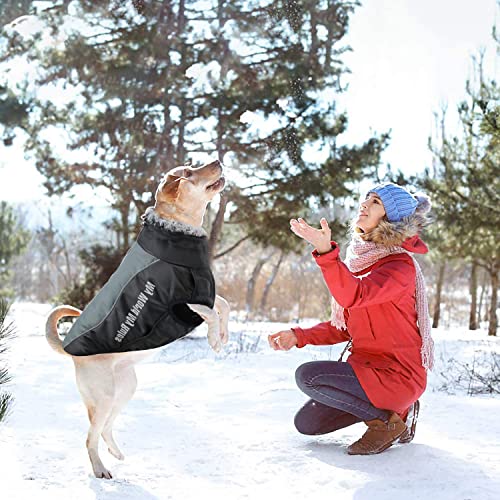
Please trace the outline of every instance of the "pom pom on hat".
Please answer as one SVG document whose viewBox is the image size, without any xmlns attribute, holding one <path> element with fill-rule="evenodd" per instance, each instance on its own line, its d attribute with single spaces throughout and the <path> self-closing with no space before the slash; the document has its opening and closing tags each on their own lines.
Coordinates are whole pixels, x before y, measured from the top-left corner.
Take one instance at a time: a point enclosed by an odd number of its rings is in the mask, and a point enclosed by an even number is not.
<svg viewBox="0 0 500 500">
<path fill-rule="evenodd" d="M 422 193 L 417 193 L 413 196 L 417 199 L 418 204 L 415 210 L 415 212 L 422 214 L 425 214 L 429 212 L 431 208 L 431 203 L 429 198 L 426 194 Z"/>
<path fill-rule="evenodd" d="M 391 222 L 398 222 L 414 213 L 419 204 L 427 204 L 429 210 L 430 208 L 430 203 L 428 198 L 424 195 L 420 195 L 418 199 L 402 187 L 392 183 L 387 183 L 383 184 L 380 184 L 369 190 L 369 193 L 376 193 L 381 199 L 385 209 L 387 218 Z"/>
</svg>

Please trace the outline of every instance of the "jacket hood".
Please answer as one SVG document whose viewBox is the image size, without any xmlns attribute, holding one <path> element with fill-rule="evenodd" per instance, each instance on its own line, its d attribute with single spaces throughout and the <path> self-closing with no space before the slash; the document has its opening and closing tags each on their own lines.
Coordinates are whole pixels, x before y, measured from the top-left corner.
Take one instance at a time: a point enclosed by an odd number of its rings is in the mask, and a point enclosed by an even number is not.
<svg viewBox="0 0 500 500">
<path fill-rule="evenodd" d="M 379 223 L 377 227 L 368 233 L 363 233 L 359 228 L 355 227 L 355 231 L 364 241 L 371 241 L 379 245 L 389 247 L 396 246 L 400 246 L 409 251 L 415 253 L 427 253 L 428 249 L 424 242 L 420 239 L 419 234 L 429 222 L 426 215 L 430 208 L 430 202 L 427 196 L 423 195 L 417 195 L 416 197 L 419 203 L 415 211 L 412 215 L 405 217 L 400 221 L 396 222 L 390 222 L 385 218 Z"/>
<path fill-rule="evenodd" d="M 416 235 L 404 241 L 401 246 L 406 250 L 410 252 L 420 254 L 424 254 L 428 252 L 428 247 L 419 236 L 420 235 Z"/>
</svg>

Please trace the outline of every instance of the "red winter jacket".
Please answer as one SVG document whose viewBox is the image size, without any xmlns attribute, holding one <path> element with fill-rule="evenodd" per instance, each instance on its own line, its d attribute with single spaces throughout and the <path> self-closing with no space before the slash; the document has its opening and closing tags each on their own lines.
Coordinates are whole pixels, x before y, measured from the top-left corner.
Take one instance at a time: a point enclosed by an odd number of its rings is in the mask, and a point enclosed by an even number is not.
<svg viewBox="0 0 500 500">
<path fill-rule="evenodd" d="M 309 328 L 293 327 L 298 340 L 297 348 L 308 344 L 319 345 L 331 345 L 352 339 L 351 354 L 347 359 L 371 402 L 376 407 L 404 414 L 410 405 L 419 398 L 426 388 L 426 371 L 422 364 L 420 351 L 422 342 L 418 329 L 415 305 L 415 283 L 416 271 L 411 257 L 406 253 L 387 256 L 359 273 L 352 273 L 340 259 L 338 246 L 332 241 L 332 251 L 325 254 L 313 253 L 331 293 L 344 310 L 347 331 L 336 328 L 328 321 Z M 417 245 L 424 244 L 419 240 L 411 242 Z M 411 244 L 404 247 L 411 251 Z M 414 251 L 421 253 L 416 247 Z"/>
</svg>

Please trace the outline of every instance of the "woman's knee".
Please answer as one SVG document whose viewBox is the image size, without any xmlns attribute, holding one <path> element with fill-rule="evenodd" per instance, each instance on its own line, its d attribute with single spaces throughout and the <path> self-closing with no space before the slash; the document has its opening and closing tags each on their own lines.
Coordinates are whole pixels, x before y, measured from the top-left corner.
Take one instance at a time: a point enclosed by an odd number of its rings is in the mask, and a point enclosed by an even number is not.
<svg viewBox="0 0 500 500">
<path fill-rule="evenodd" d="M 299 410 L 294 418 L 294 424 L 298 432 L 305 435 L 313 435 L 317 434 L 317 422 L 313 419 L 309 417 L 311 416 L 306 415 L 304 411 Z"/>
<path fill-rule="evenodd" d="M 309 361 L 301 365 L 295 370 L 295 380 L 300 388 L 305 387 L 310 387 L 312 378 L 317 374 L 317 367 L 318 361 Z"/>
<path fill-rule="evenodd" d="M 302 389 L 302 388 L 310 386 L 311 374 L 311 370 L 315 362 L 308 362 L 299 366 L 296 370 L 295 375 L 295 379 L 298 387 Z"/>
<path fill-rule="evenodd" d="M 294 424 L 298 432 L 305 435 L 317 435 L 326 434 L 360 421 L 357 417 L 344 411 L 328 406 L 314 400 L 309 400 L 296 414 L 294 420 Z"/>
</svg>

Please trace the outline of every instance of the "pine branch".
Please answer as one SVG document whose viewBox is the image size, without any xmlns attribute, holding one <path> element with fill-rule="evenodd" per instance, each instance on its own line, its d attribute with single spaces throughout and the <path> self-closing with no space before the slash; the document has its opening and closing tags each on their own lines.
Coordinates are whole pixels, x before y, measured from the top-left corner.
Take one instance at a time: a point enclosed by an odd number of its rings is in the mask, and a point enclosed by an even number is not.
<svg viewBox="0 0 500 500">
<path fill-rule="evenodd" d="M 12 322 L 7 324 L 5 322 L 10 307 L 6 300 L 0 299 L 0 354 L 2 354 L 8 349 L 5 345 L 5 341 L 13 338 L 14 334 L 14 326 Z M 0 382 L 1 384 L 1 377 Z"/>
<path fill-rule="evenodd" d="M 0 422 L 4 421 L 5 419 L 8 415 L 13 401 L 13 397 L 9 394 L 0 394 Z"/>
<path fill-rule="evenodd" d="M 224 256 L 225 255 L 229 253 L 236 248 L 242 243 L 251 237 L 251 235 L 246 235 L 246 236 L 237 241 L 237 242 L 228 248 L 215 255 L 214 260 Z"/>
<path fill-rule="evenodd" d="M 11 378 L 6 368 L 2 368 L 1 370 L 0 368 L 0 386 L 3 385 L 4 385 L 11 381 Z"/>
<path fill-rule="evenodd" d="M 5 342 L 7 339 L 11 339 L 14 335 L 14 328 L 12 323 L 4 324 L 10 307 L 8 303 L 4 299 L 0 299 L 0 354 L 3 354 L 7 349 Z M 11 395 L 7 393 L 0 393 L 0 422 L 4 420 L 8 414 L 13 399 Z M 8 383 L 11 379 L 6 368 L 0 368 L 0 387 Z"/>
</svg>

